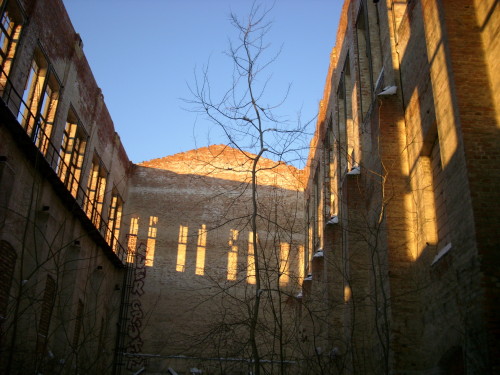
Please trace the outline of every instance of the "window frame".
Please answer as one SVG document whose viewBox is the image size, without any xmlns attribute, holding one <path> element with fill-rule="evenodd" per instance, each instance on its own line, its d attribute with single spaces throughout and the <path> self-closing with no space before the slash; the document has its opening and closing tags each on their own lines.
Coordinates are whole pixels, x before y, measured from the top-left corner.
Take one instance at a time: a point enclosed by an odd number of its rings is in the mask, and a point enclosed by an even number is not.
<svg viewBox="0 0 500 375">
<path fill-rule="evenodd" d="M 88 136 L 75 111 L 71 105 L 68 114 L 66 124 L 63 133 L 63 137 L 60 148 L 58 164 L 56 170 L 59 177 L 68 190 L 75 199 L 77 198 L 82 174 L 83 165 L 85 158 Z"/>
<path fill-rule="evenodd" d="M 113 249 L 115 252 L 119 242 L 119 237 L 121 228 L 123 213 L 123 208 L 124 202 L 117 190 L 114 187 L 112 195 L 108 213 L 108 223 L 106 233 L 106 241 Z"/>
<path fill-rule="evenodd" d="M 17 119 L 31 138 L 33 142 L 40 150 L 46 156 L 57 113 L 61 88 L 61 83 L 50 63 L 49 59 L 40 46 L 37 46 L 33 54 L 29 71 L 26 78 L 21 104 L 19 108 Z"/>
<path fill-rule="evenodd" d="M 100 228 L 101 223 L 103 222 L 102 215 L 106 192 L 106 187 L 108 175 L 108 172 L 98 154 L 94 152 L 94 156 L 92 160 L 87 181 L 87 186 L 84 207 L 85 212 L 96 228 Z"/>
<path fill-rule="evenodd" d="M 23 29 L 26 23 L 27 18 L 23 8 L 17 0 L 4 0 L 0 5 L 0 94 L 4 90 L 7 83 L 18 48 L 17 48 L 22 35 Z M 6 20 L 8 20 L 8 27 L 7 25 Z"/>
</svg>

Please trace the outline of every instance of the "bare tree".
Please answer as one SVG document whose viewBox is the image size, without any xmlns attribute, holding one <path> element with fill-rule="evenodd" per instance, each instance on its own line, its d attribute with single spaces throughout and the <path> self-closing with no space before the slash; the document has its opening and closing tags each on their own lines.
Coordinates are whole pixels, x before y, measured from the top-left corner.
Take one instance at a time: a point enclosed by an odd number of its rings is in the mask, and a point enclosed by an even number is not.
<svg viewBox="0 0 500 375">
<path fill-rule="evenodd" d="M 288 236 L 291 243 L 293 237 L 303 229 L 296 218 L 301 210 L 301 197 L 295 197 L 299 203 L 291 211 L 289 206 L 284 212 L 278 200 L 267 207 L 259 197 L 262 188 L 259 184 L 259 176 L 266 171 L 275 170 L 283 166 L 285 161 L 294 161 L 300 156 L 304 143 L 305 130 L 308 124 L 292 123 L 277 115 L 280 106 L 287 97 L 288 91 L 274 104 L 267 104 L 270 100 L 266 90 L 272 82 L 267 72 L 280 53 L 270 54 L 270 45 L 266 40 L 272 24 L 267 20 L 270 10 L 254 4 L 245 18 L 238 18 L 235 14 L 231 14 L 230 20 L 238 34 L 237 42 L 230 41 L 226 54 L 232 62 L 233 72 L 228 89 L 219 95 L 213 92 L 209 75 L 209 67 L 204 68 L 190 88 L 193 98 L 185 101 L 193 106 L 193 110 L 203 113 L 214 124 L 220 129 L 227 139 L 227 145 L 238 150 L 245 160 L 241 167 L 251 175 L 247 187 L 250 196 L 249 213 L 240 219 L 240 225 L 249 227 L 252 237 L 251 241 L 255 246 L 254 254 L 255 270 L 255 287 L 251 289 L 251 296 L 232 300 L 246 307 L 248 318 L 244 323 L 247 327 L 253 373 L 259 375 L 262 369 L 262 361 L 270 359 L 268 354 L 277 352 L 281 362 L 280 372 L 284 373 L 283 363 L 285 356 L 284 348 L 283 297 L 292 297 L 280 288 L 280 278 L 283 274 L 280 270 L 280 260 L 279 256 L 280 236 Z M 270 329 L 279 346 L 274 348 L 274 339 L 267 348 L 262 337 L 264 333 L 268 334 Z M 282 219 L 286 212 L 291 212 L 294 217 L 287 222 Z M 273 233 L 270 237 L 261 236 L 262 232 Z M 276 161 L 270 164 L 267 158 Z"/>
</svg>

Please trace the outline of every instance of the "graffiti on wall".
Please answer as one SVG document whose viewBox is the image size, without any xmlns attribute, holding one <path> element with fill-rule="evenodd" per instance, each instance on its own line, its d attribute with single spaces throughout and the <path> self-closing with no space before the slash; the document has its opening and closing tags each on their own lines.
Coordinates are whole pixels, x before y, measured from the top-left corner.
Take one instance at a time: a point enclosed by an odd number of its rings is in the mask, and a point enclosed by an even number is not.
<svg viewBox="0 0 500 375">
<path fill-rule="evenodd" d="M 138 367 L 143 367 L 145 364 L 145 357 L 133 356 L 133 354 L 142 352 L 142 348 L 144 343 L 141 336 L 141 330 L 144 317 L 144 313 L 140 299 L 144 293 L 144 288 L 146 273 L 146 259 L 147 247 L 145 243 L 141 242 L 138 246 L 136 252 L 134 272 L 133 272 L 130 298 L 129 323 L 127 327 L 128 343 L 126 352 L 130 354 L 127 363 L 127 369 L 131 370 Z"/>
</svg>

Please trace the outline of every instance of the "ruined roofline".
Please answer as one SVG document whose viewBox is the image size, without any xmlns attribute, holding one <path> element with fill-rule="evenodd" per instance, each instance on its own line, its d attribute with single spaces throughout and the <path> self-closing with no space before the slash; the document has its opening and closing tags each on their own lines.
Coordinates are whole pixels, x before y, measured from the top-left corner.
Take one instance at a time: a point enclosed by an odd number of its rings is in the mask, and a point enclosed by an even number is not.
<svg viewBox="0 0 500 375">
<path fill-rule="evenodd" d="M 179 174 L 185 174 L 200 175 L 236 181 L 247 182 L 251 180 L 252 159 L 257 155 L 250 153 L 244 155 L 241 151 L 226 145 L 218 144 L 191 150 L 160 158 L 153 159 L 136 164 L 137 166 L 159 169 L 173 172 Z M 259 179 L 258 183 L 262 185 L 267 185 L 302 191 L 303 189 L 303 171 L 283 162 L 277 162 L 267 158 L 262 157 L 259 161 Z"/>
<path fill-rule="evenodd" d="M 332 91 L 331 87 L 332 83 L 332 78 L 335 74 L 338 63 L 339 56 L 344 44 L 348 26 L 348 21 L 351 3 L 351 0 L 344 0 L 336 34 L 335 44 L 330 53 L 330 60 L 328 70 L 326 75 L 322 98 L 318 104 L 318 116 L 316 122 L 315 130 L 309 144 L 309 151 L 305 169 L 304 170 L 304 180 L 306 183 L 308 179 L 314 177 L 310 174 L 315 172 L 315 168 L 316 152 L 319 147 L 318 143 L 326 130 L 326 121 L 328 117 L 328 113 L 327 111 L 330 105 Z"/>
</svg>

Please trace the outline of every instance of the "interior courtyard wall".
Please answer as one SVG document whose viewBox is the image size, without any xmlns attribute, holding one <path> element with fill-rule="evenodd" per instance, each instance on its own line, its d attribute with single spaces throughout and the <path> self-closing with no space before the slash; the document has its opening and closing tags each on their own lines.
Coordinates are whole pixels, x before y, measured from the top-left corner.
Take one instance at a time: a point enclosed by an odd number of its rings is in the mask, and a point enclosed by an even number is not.
<svg viewBox="0 0 500 375">
<path fill-rule="evenodd" d="M 493 285 L 484 282 L 479 270 L 486 267 L 491 280 L 496 280 L 497 259 L 488 249 L 498 243 L 487 229 L 498 217 L 493 204 L 485 217 L 480 201 L 498 201 L 487 194 L 493 194 L 491 177 L 478 177 L 478 167 L 485 168 L 497 159 L 498 121 L 493 120 L 496 105 L 495 92 L 485 89 L 496 83 L 488 74 L 496 46 L 490 36 L 497 27 L 498 11 L 494 5 L 465 1 L 460 3 L 427 1 L 406 3 L 345 1 L 319 115 L 317 128 L 311 146 L 306 199 L 313 201 L 320 182 L 320 194 L 344 197 L 347 201 L 338 212 L 338 217 L 324 228 L 323 236 L 328 236 L 323 272 L 328 272 L 329 301 L 344 299 L 354 265 L 349 263 L 354 246 L 349 240 L 353 226 L 366 226 L 365 251 L 373 251 L 374 238 L 380 262 L 367 264 L 377 270 L 377 277 L 365 274 L 374 308 L 381 309 L 385 314 L 377 314 L 373 308 L 366 317 L 372 320 L 372 329 L 383 333 L 383 343 L 375 334 L 371 344 L 379 350 L 360 350 L 365 343 L 355 339 L 346 351 L 339 336 L 344 329 L 344 343 L 350 343 L 353 308 L 332 310 L 332 351 L 338 353 L 333 363 L 347 373 L 358 373 L 368 362 L 377 363 L 377 355 L 387 356 L 387 365 L 394 371 L 415 371 L 422 373 L 467 371 L 478 373 L 491 370 L 489 361 L 498 351 L 486 343 L 486 325 L 490 332 L 497 332 L 495 320 L 491 314 Z M 348 158 L 349 140 L 344 138 L 342 127 L 350 126 L 343 118 L 349 96 L 339 96 L 339 90 L 344 89 L 347 73 L 354 79 L 352 100 L 363 101 L 364 95 L 354 94 L 357 87 L 363 88 L 363 61 L 358 22 L 361 8 L 375 10 L 377 23 L 369 24 L 370 32 L 379 29 L 380 50 L 383 72 L 372 71 L 376 80 L 371 105 L 362 122 L 353 114 L 354 126 L 359 128 L 362 148 L 357 190 L 363 195 L 356 198 L 364 202 L 364 218 L 351 218 L 352 207 L 361 207 L 346 194 L 345 179 L 351 169 L 343 167 L 342 158 Z M 315 172 L 333 167 L 336 171 L 325 184 L 315 176 Z M 469 76 L 475 68 L 474 79 L 483 83 L 474 86 L 483 88 L 477 96 L 470 93 Z M 324 161 L 322 149 L 332 144 L 333 158 Z M 334 315 L 344 314 L 344 328 L 335 327 L 339 321 Z M 389 302 L 383 307 L 373 302 L 376 296 Z M 477 224 L 490 215 L 496 218 L 487 224 Z M 439 172 L 429 170 L 429 163 L 441 166 Z M 468 21 L 462 24 L 456 22 L 458 15 Z M 323 215 L 321 206 L 311 217 Z M 488 262 L 481 263 L 483 253 L 488 255 Z M 491 50 L 483 50 L 484 42 L 492 46 Z M 346 72 L 346 61 L 355 61 Z M 381 93 L 386 89 L 394 90 L 391 94 Z M 361 286 L 356 293 L 366 293 Z M 481 162 L 486 152 L 488 161 Z M 379 321 L 383 315 L 388 322 Z"/>
<path fill-rule="evenodd" d="M 137 241 L 147 244 L 147 250 L 143 294 L 138 298 L 143 316 L 142 344 L 141 353 L 161 356 L 148 361 L 149 370 L 158 371 L 168 363 L 180 366 L 180 370 L 193 366 L 207 370 L 220 364 L 210 362 L 209 358 L 221 358 L 222 365 L 247 370 L 248 364 L 243 360 L 249 355 L 248 332 L 248 310 L 256 293 L 254 277 L 252 273 L 250 216 L 252 207 L 250 183 L 249 160 L 236 150 L 223 146 L 212 146 L 142 163 L 134 167 L 125 222 L 137 222 Z M 293 306 L 303 278 L 302 205 L 301 172 L 292 167 L 262 159 L 262 166 L 275 165 L 274 169 L 258 172 L 258 191 L 259 213 L 264 219 L 258 219 L 258 250 L 261 256 L 261 268 L 264 293 L 276 293 L 279 285 L 289 338 L 294 339 Z M 268 306 L 263 308 L 262 325 L 275 326 L 274 319 L 267 314 Z M 155 240 L 151 243 L 151 223 L 155 226 Z M 270 358 L 263 341 L 263 358 Z M 240 359 L 236 364 L 227 363 L 228 358 Z M 282 229 L 277 230 L 273 222 L 277 222 Z M 295 355 L 290 348 L 289 356 Z"/>
<path fill-rule="evenodd" d="M 97 373 L 110 372 L 113 366 L 121 299 L 121 287 L 124 275 L 123 248 L 119 251 L 119 243 L 115 241 L 111 245 L 107 223 L 113 193 L 117 193 L 126 201 L 129 160 L 117 135 L 101 94 L 82 51 L 81 39 L 75 32 L 61 1 L 47 0 L 27 1 L 9 1 L 3 11 L 22 26 L 13 61 L 2 65 L 2 94 L 0 120 L 0 204 L 0 239 L 2 243 L 2 255 L 12 254 L 10 277 L 2 281 L 2 320 L 1 363 L 3 371 L 34 372 L 72 371 L 76 368 Z M 52 127 L 39 130 L 40 122 L 34 125 L 36 130 L 31 132 L 27 124 L 37 113 L 27 111 L 23 90 L 29 86 L 28 73 L 34 57 L 43 63 L 45 76 L 48 72 L 56 93 L 49 99 L 55 111 L 49 120 Z M 86 142 L 78 183 L 72 189 L 62 179 L 62 153 L 63 135 L 70 110 L 77 115 L 81 133 Z M 107 188 L 100 197 L 102 206 L 98 225 L 94 224 L 86 215 L 84 195 L 94 153 L 98 154 L 106 170 Z"/>
</svg>

